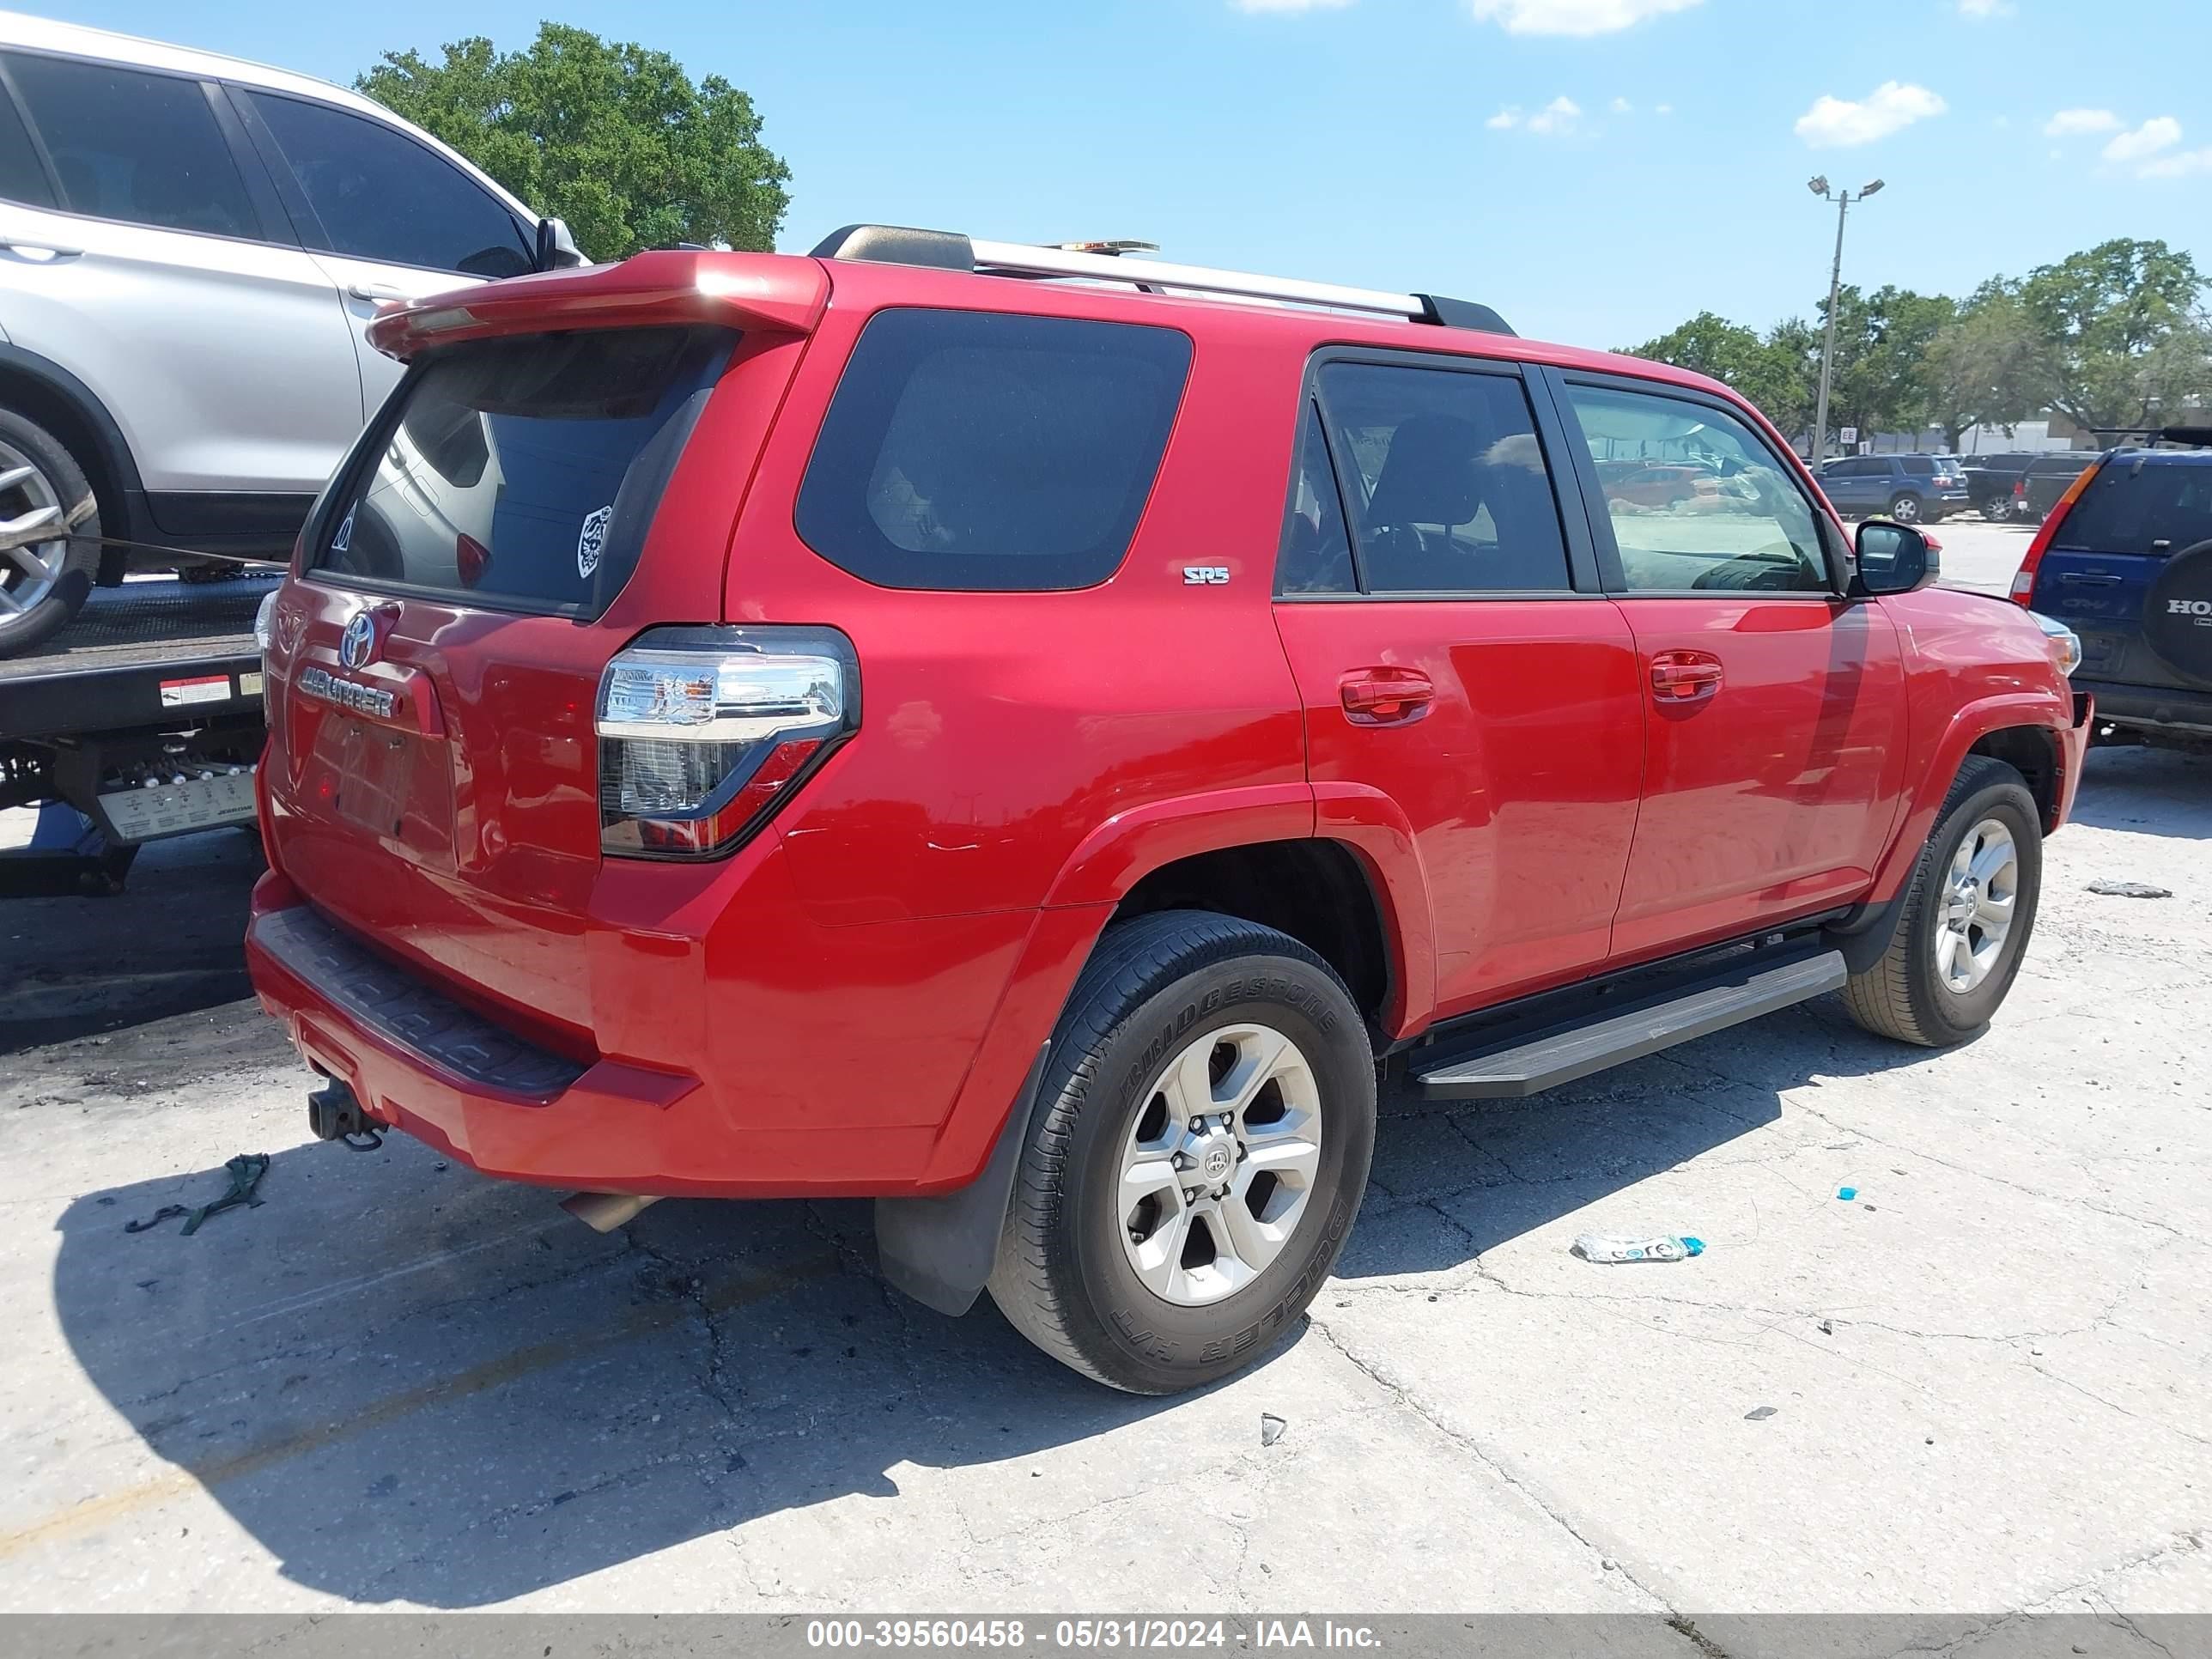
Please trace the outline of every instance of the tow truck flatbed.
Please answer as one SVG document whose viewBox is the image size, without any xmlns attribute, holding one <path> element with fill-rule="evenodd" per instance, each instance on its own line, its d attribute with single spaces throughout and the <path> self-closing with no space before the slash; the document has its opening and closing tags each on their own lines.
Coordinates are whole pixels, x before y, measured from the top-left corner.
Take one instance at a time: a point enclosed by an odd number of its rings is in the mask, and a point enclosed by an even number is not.
<svg viewBox="0 0 2212 1659">
<path fill-rule="evenodd" d="M 252 629 L 260 600 L 281 581 L 281 571 L 191 584 L 174 579 L 126 582 L 118 587 L 94 590 L 81 615 L 49 643 L 22 657 L 0 660 L 0 738 L 47 738 L 154 723 L 176 717 L 246 712 L 259 707 L 258 653 Z"/>
<path fill-rule="evenodd" d="M 204 582 L 144 579 L 94 592 L 82 614 L 44 647 L 0 663 L 0 806 L 44 805 L 32 846 L 0 854 L 0 893 L 115 890 L 139 844 L 167 836 L 252 821 L 252 776 L 262 740 L 262 670 L 252 625 L 260 604 L 283 578 L 276 570 Z"/>
</svg>

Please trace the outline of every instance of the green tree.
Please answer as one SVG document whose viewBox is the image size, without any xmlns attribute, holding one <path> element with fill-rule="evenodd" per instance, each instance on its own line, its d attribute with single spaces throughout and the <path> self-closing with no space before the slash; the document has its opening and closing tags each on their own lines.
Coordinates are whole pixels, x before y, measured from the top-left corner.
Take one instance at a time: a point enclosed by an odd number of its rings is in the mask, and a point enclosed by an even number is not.
<svg viewBox="0 0 2212 1659">
<path fill-rule="evenodd" d="M 1917 432 L 1931 420 L 1935 408 L 1923 361 L 1930 343 L 1955 316 L 1955 302 L 1943 295 L 1926 295 L 1887 285 L 1869 294 L 1846 284 L 1838 295 L 1835 366 L 1832 369 L 1830 418 L 1834 426 L 1855 425 L 1865 434 L 1879 431 Z M 1820 313 L 1825 323 L 1825 301 Z"/>
<path fill-rule="evenodd" d="M 359 89 L 451 145 L 538 210 L 566 219 L 586 252 L 598 259 L 620 258 L 642 248 L 684 241 L 757 250 L 771 248 L 787 204 L 788 168 L 761 140 L 761 120 L 749 96 L 717 75 L 694 82 L 672 56 L 631 43 L 613 43 L 582 29 L 546 22 L 526 51 L 501 54 L 482 36 L 448 44 L 436 64 L 414 52 L 392 52 L 356 81 Z"/>
<path fill-rule="evenodd" d="M 2042 335 L 2051 354 L 2054 374 L 2053 404 L 2083 428 L 2113 429 L 2146 425 L 2157 411 L 2207 391 L 2204 341 L 2207 325 L 2201 307 L 2207 283 L 2187 252 L 2171 249 L 2163 241 L 2116 239 L 2031 271 L 2019 288 L 2020 302 Z"/>
<path fill-rule="evenodd" d="M 1704 312 L 1668 333 L 1630 349 L 1632 355 L 1670 363 L 1721 380 L 1753 403 L 1784 433 L 1792 435 L 1808 421 L 1811 404 L 1802 354 L 1793 340 L 1779 338 L 1786 324 L 1764 339 L 1751 329 L 1729 322 L 1711 312 Z"/>
<path fill-rule="evenodd" d="M 1958 315 L 1928 343 L 1923 367 L 1933 422 L 1944 429 L 1948 447 L 1955 451 L 1966 429 L 1980 424 L 2008 428 L 2050 406 L 2057 387 L 2055 360 L 2049 342 L 2022 305 L 2014 287 L 1994 280 L 1978 290 Z"/>
</svg>

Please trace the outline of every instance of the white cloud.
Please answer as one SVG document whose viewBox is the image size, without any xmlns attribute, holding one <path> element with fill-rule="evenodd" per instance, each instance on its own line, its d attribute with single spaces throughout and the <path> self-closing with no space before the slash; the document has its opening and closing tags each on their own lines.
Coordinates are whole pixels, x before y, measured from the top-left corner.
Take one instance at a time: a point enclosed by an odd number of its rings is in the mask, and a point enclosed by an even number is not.
<svg viewBox="0 0 2212 1659">
<path fill-rule="evenodd" d="M 1627 115 L 1633 112 L 1633 106 L 1630 100 L 1623 97 L 1617 96 L 1610 100 L 1609 107 L 1612 112 L 1621 115 Z"/>
<path fill-rule="evenodd" d="M 2057 112 L 2043 127 L 2045 136 L 2061 137 L 2112 131 L 2123 125 L 2120 118 L 2111 111 L 2099 108 L 2070 108 Z"/>
<path fill-rule="evenodd" d="M 1918 120 L 1942 114 L 1948 107 L 1943 99 L 1923 87 L 1892 81 L 1882 83 L 1863 100 L 1847 100 L 1823 94 L 1795 125 L 1795 131 L 1808 146 L 1845 148 L 1865 144 L 1887 136 Z"/>
<path fill-rule="evenodd" d="M 1562 95 L 1553 99 L 1526 123 L 1527 130 L 1533 133 L 1546 135 L 1572 133 L 1583 113 L 1581 108 L 1569 98 Z"/>
<path fill-rule="evenodd" d="M 1341 9 L 1352 3 L 1352 0 L 1230 0 L 1234 9 L 1247 13 L 1294 13 L 1315 10 Z"/>
<path fill-rule="evenodd" d="M 1662 103 L 1655 106 L 1654 112 L 1661 117 L 1670 116 L 1674 112 L 1674 106 L 1669 103 Z"/>
<path fill-rule="evenodd" d="M 2149 161 L 2138 169 L 2138 176 L 2146 179 L 2187 177 L 2200 173 L 2212 173 L 2212 146 L 2188 151 L 2179 152 Z"/>
<path fill-rule="evenodd" d="M 1486 127 L 1494 130 L 1509 130 L 1518 125 L 1522 118 L 1518 106 L 1509 106 L 1501 109 L 1485 122 Z"/>
<path fill-rule="evenodd" d="M 1510 34 L 1595 36 L 1624 30 L 1647 18 L 1681 11 L 1702 3 L 1702 0 L 1469 0 L 1471 11 L 1478 21 L 1498 21 Z"/>
<path fill-rule="evenodd" d="M 2011 0 L 1958 0 L 1958 10 L 1960 15 L 1971 21 L 1981 21 L 2012 15 L 2014 9 Z"/>
<path fill-rule="evenodd" d="M 2142 160 L 2175 145 L 2183 135 L 2179 121 L 2169 116 L 2150 118 L 2136 129 L 2117 134 L 2106 145 L 2101 152 L 2104 159 L 2116 162 L 2126 162 Z"/>
</svg>

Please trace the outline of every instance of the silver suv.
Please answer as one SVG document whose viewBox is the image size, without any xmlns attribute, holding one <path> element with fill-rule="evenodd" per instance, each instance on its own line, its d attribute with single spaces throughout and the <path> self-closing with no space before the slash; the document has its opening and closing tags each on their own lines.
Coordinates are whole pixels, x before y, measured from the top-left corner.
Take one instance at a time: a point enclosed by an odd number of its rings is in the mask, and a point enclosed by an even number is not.
<svg viewBox="0 0 2212 1659">
<path fill-rule="evenodd" d="M 362 337 L 380 302 L 452 289 L 459 278 L 499 278 L 582 260 L 557 221 L 543 220 L 461 156 L 364 97 L 301 76 L 101 31 L 0 12 L 0 656 L 31 648 L 66 623 L 94 583 L 120 581 L 126 567 L 191 568 L 191 559 L 133 552 L 116 542 L 232 556 L 283 558 L 313 496 L 401 371 Z"/>
</svg>

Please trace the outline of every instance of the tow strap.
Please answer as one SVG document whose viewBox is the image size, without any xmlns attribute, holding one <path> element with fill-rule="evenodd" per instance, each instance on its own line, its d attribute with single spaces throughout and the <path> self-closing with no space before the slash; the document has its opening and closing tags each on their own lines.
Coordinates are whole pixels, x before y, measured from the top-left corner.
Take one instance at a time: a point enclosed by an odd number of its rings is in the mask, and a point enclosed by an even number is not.
<svg viewBox="0 0 2212 1659">
<path fill-rule="evenodd" d="M 263 1202 L 255 1193 L 256 1187 L 270 1168 L 270 1158 L 266 1154 L 242 1154 L 231 1158 L 224 1166 L 230 1177 L 230 1188 L 223 1196 L 196 1208 L 179 1204 L 166 1205 L 147 1219 L 125 1222 L 125 1231 L 135 1234 L 152 1229 L 166 1220 L 179 1216 L 187 1218 L 179 1236 L 191 1236 L 210 1216 L 237 1206 L 258 1206 Z"/>
</svg>

